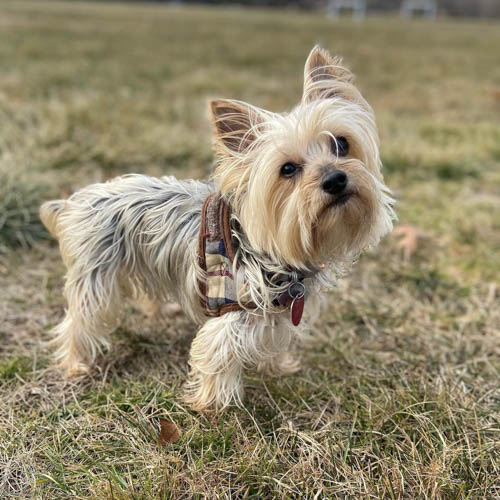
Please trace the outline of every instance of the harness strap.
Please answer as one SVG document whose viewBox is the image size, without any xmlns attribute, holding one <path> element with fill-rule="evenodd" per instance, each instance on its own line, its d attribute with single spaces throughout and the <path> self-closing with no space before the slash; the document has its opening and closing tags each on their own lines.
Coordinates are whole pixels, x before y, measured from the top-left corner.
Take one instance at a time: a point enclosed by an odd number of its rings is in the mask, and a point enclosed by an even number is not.
<svg viewBox="0 0 500 500">
<path fill-rule="evenodd" d="M 237 311 L 243 309 L 238 302 L 232 269 L 235 254 L 231 238 L 230 217 L 230 208 L 219 193 L 211 193 L 204 202 L 202 208 L 198 253 L 200 267 L 204 271 L 206 279 L 199 282 L 201 304 L 208 316 L 219 316 L 230 311 Z"/>
<path fill-rule="evenodd" d="M 202 206 L 201 221 L 198 243 L 198 254 L 199 264 L 205 277 L 199 280 L 200 300 L 206 316 L 217 317 L 229 312 L 256 308 L 255 304 L 251 302 L 244 304 L 244 308 L 238 301 L 238 292 L 233 274 L 232 274 L 235 255 L 235 251 L 231 235 L 230 216 L 230 208 L 218 191 L 209 195 L 205 200 Z M 305 276 L 300 274 L 296 271 L 291 271 L 291 278 L 284 283 L 289 283 L 287 290 L 280 294 L 274 301 L 275 306 L 285 309 L 290 308 L 292 322 L 296 327 L 299 323 L 302 316 L 305 297 L 305 286 L 303 282 Z"/>
</svg>

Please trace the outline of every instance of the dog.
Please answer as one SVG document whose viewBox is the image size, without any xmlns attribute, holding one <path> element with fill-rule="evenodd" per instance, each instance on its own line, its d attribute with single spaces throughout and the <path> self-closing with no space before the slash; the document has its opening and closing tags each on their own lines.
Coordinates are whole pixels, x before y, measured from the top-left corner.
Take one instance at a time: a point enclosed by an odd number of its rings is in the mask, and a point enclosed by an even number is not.
<svg viewBox="0 0 500 500">
<path fill-rule="evenodd" d="M 382 236 L 391 231 L 395 216 L 391 194 L 383 180 L 374 112 L 355 86 L 352 73 L 326 51 L 316 45 L 306 60 L 302 100 L 288 113 L 273 113 L 237 100 L 214 100 L 210 104 L 215 133 L 214 146 L 217 164 L 209 181 L 179 180 L 170 176 L 156 178 L 133 174 L 85 187 L 66 199 L 43 203 L 39 215 L 47 228 L 58 241 L 66 268 L 65 295 L 68 306 L 64 319 L 54 330 L 58 365 L 70 375 L 85 373 L 102 350 L 109 347 L 109 334 L 118 326 L 123 299 L 127 296 L 153 304 L 175 299 L 189 317 L 201 326 L 190 347 L 189 373 L 185 388 L 185 399 L 196 411 L 243 404 L 243 371 L 249 367 L 284 374 L 299 368 L 292 346 L 311 326 L 302 317 L 304 306 L 310 318 L 317 318 L 319 298 L 351 265 L 364 249 L 377 244 Z"/>
</svg>

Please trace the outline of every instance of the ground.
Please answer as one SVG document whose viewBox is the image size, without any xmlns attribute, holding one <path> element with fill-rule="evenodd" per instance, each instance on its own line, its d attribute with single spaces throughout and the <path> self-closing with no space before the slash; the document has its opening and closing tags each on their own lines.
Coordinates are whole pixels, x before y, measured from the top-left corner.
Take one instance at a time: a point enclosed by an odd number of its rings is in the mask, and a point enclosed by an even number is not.
<svg viewBox="0 0 500 500">
<path fill-rule="evenodd" d="M 402 21 L 396 18 L 370 18 L 361 23 L 329 20 L 319 14 L 263 10 L 184 8 L 174 6 L 3 1 L 0 7 L 0 498 L 157 498 L 489 498 L 500 498 L 500 119 L 500 28 L 492 22 Z M 209 175 L 213 165 L 207 104 L 209 97 L 235 97 L 275 111 L 284 111 L 299 100 L 304 59 L 315 42 L 344 57 L 378 116 L 386 181 L 397 197 L 400 233 L 386 238 L 380 247 L 361 257 L 352 274 L 331 293 L 329 306 L 315 337 L 301 351 L 303 370 L 287 378 L 269 378 L 253 373 L 248 374 L 246 408 L 199 415 L 184 406 L 180 397 L 194 325 L 184 318 L 147 320 L 126 303 L 123 326 L 113 335 L 114 347 L 88 379 L 68 382 L 50 367 L 50 329 L 63 315 L 65 304 L 61 293 L 64 271 L 56 246 L 43 231 L 36 216 L 40 201 L 65 195 L 86 184 L 127 172 L 200 178 Z M 160 418 L 175 423 L 181 433 L 178 442 L 157 445 Z"/>
</svg>

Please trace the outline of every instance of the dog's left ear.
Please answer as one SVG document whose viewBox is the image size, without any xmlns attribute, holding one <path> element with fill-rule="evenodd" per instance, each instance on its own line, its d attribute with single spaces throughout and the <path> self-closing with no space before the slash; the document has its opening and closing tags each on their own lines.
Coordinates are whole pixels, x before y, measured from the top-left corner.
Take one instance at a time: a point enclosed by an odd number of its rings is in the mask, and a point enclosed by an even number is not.
<svg viewBox="0 0 500 500">
<path fill-rule="evenodd" d="M 263 111 L 241 101 L 220 99 L 211 101 L 210 105 L 212 114 L 212 120 L 215 126 L 216 142 L 216 149 L 218 153 L 225 155 L 233 155 L 236 153 L 244 153 L 251 145 L 255 140 L 259 125 L 263 120 Z"/>
<path fill-rule="evenodd" d="M 304 72 L 304 83 L 303 102 L 310 102 L 314 100 L 330 98 L 338 96 L 346 98 L 352 98 L 351 91 L 353 87 L 354 77 L 350 71 L 343 67 L 341 58 L 333 57 L 325 50 L 318 46 L 314 46 L 306 61 Z"/>
</svg>

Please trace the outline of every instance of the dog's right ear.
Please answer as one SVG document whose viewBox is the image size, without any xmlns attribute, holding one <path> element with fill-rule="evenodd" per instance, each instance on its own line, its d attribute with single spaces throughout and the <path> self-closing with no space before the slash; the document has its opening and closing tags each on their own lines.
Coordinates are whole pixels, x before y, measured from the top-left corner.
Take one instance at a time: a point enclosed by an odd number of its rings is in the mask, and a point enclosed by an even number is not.
<svg viewBox="0 0 500 500">
<path fill-rule="evenodd" d="M 210 102 L 213 123 L 215 127 L 216 149 L 218 153 L 225 155 L 232 155 L 246 152 L 256 139 L 259 125 L 263 122 L 263 111 L 241 101 L 220 99 Z"/>
</svg>

